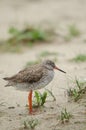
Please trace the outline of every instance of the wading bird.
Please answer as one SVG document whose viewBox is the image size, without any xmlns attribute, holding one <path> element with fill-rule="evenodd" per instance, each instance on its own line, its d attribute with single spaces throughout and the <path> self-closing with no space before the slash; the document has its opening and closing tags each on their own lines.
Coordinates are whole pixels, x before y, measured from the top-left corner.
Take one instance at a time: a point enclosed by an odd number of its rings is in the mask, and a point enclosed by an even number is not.
<svg viewBox="0 0 86 130">
<path fill-rule="evenodd" d="M 24 69 L 18 72 L 18 73 L 11 77 L 6 77 L 3 79 L 8 81 L 8 84 L 4 86 L 6 87 L 9 86 L 14 86 L 16 89 L 26 91 L 30 91 L 28 95 L 29 112 L 31 115 L 32 111 L 32 91 L 38 89 L 40 89 L 44 87 L 49 84 L 52 80 L 54 76 L 54 69 L 58 70 L 64 73 L 67 73 L 57 67 L 53 61 L 49 60 L 44 60 L 42 63 L 34 65 L 30 67 Z"/>
</svg>

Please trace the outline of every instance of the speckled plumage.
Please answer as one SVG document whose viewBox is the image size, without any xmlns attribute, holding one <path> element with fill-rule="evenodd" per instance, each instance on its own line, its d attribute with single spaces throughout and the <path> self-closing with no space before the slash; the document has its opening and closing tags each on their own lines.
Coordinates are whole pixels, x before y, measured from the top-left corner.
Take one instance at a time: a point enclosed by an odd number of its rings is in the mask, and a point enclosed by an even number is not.
<svg viewBox="0 0 86 130">
<path fill-rule="evenodd" d="M 3 78 L 8 81 L 8 84 L 5 86 L 13 86 L 17 89 L 25 91 L 33 90 L 42 88 L 44 87 L 51 82 L 54 76 L 54 67 L 55 65 L 52 61 L 48 60 L 46 61 L 45 61 L 40 64 L 34 65 L 25 69 L 20 71 L 20 72 L 15 75 L 11 77 L 9 77 Z"/>
<path fill-rule="evenodd" d="M 32 66 L 20 71 L 20 72 L 15 75 L 11 77 L 7 77 L 3 79 L 8 81 L 8 84 L 5 86 L 14 86 L 16 89 L 26 91 L 30 91 L 28 95 L 28 100 L 29 112 L 31 115 L 33 111 L 32 110 L 32 91 L 36 89 L 40 89 L 44 87 L 49 84 L 52 80 L 54 76 L 54 69 L 56 69 L 62 72 L 67 73 L 57 67 L 53 61 L 49 60 L 46 60 L 44 61 L 40 64 Z"/>
</svg>

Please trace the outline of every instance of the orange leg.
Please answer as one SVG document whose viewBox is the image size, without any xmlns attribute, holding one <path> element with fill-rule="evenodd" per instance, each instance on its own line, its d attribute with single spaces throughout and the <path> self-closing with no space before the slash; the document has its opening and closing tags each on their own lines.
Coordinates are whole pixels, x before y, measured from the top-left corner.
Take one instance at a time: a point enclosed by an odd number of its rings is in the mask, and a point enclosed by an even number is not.
<svg viewBox="0 0 86 130">
<path fill-rule="evenodd" d="M 28 96 L 28 100 L 29 108 L 29 113 L 32 114 L 32 90 L 31 90 Z"/>
</svg>

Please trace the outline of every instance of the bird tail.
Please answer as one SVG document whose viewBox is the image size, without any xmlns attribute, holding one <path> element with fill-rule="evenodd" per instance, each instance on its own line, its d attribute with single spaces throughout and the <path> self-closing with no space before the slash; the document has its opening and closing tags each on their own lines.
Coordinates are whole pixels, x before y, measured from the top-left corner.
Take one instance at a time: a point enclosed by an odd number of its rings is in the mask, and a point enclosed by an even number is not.
<svg viewBox="0 0 86 130">
<path fill-rule="evenodd" d="M 9 83 L 4 86 L 5 87 L 6 87 L 10 86 Z"/>
<path fill-rule="evenodd" d="M 3 78 L 4 80 L 9 81 L 11 79 L 8 77 Z"/>
<path fill-rule="evenodd" d="M 4 77 L 6 78 L 2 78 L 7 81 L 8 81 L 8 84 L 5 85 L 5 87 L 12 86 L 14 84 L 10 81 L 10 77 Z"/>
</svg>

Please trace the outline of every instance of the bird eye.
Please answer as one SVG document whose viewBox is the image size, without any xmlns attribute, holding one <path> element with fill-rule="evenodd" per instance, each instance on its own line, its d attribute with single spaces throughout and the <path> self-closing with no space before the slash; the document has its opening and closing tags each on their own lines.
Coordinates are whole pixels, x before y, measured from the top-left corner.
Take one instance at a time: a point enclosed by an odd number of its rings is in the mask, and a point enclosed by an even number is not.
<svg viewBox="0 0 86 130">
<path fill-rule="evenodd" d="M 55 66 L 53 62 L 52 64 L 53 68 Z"/>
</svg>

